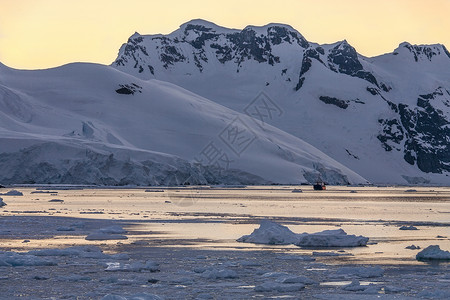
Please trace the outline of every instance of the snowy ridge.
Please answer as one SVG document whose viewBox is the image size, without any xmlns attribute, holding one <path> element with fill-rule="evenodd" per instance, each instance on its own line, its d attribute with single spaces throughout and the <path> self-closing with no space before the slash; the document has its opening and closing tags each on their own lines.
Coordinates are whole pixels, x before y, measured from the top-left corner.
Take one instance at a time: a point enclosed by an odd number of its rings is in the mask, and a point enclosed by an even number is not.
<svg viewBox="0 0 450 300">
<path fill-rule="evenodd" d="M 278 24 L 269 24 L 265 26 L 248 26 L 241 30 L 227 29 L 203 20 L 193 20 L 182 25 L 179 29 L 168 35 L 145 35 L 133 36 L 122 47 L 112 66 L 118 69 L 143 79 L 156 79 L 168 81 L 236 111 L 243 111 L 262 89 L 283 111 L 281 116 L 268 118 L 264 121 L 309 143 L 374 183 L 423 184 L 448 184 L 450 170 L 450 53 L 444 45 L 412 45 L 406 42 L 390 53 L 370 58 L 362 56 L 345 40 L 330 44 L 321 45 L 307 41 L 299 32 L 288 25 Z"/>
<path fill-rule="evenodd" d="M 77 63 L 47 70 L 21 71 L 2 67 L 0 74 L 0 180 L 3 184 L 21 183 L 57 183 L 119 185 L 225 184 L 249 184 L 296 183 L 314 181 L 319 177 L 333 184 L 366 183 L 365 179 L 300 139 L 267 124 L 263 126 L 244 114 L 236 112 L 170 83 L 157 80 L 144 81 L 108 66 Z M 232 135 L 235 129 L 247 133 L 245 140 Z M 214 161 L 207 161 L 211 156 L 211 150 L 217 150 Z"/>
</svg>

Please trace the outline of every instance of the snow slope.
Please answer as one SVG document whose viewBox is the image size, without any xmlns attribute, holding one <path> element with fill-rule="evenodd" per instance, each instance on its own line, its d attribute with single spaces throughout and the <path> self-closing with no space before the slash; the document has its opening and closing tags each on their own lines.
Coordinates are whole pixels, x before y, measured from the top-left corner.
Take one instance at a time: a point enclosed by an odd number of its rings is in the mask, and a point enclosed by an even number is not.
<svg viewBox="0 0 450 300">
<path fill-rule="evenodd" d="M 135 184 L 144 185 L 197 184 L 243 184 L 296 183 L 314 181 L 319 177 L 333 184 L 364 183 L 365 179 L 298 138 L 266 124 L 262 126 L 247 116 L 227 108 L 170 83 L 157 80 L 142 80 L 111 67 L 94 64 L 75 63 L 52 69 L 32 71 L 19 71 L 0 64 L 0 182 L 7 184 L 14 183 L 70 183 L 120 185 Z"/>
<path fill-rule="evenodd" d="M 174 83 L 231 109 L 264 118 L 264 122 L 275 126 L 306 141 L 374 183 L 448 184 L 450 168 L 450 52 L 442 45 L 412 45 L 404 42 L 392 53 L 370 58 L 358 54 L 355 49 L 344 40 L 333 44 L 321 45 L 307 41 L 300 33 L 288 25 L 270 24 L 263 26 L 249 26 L 241 30 L 227 29 L 203 20 L 191 20 L 169 35 L 141 35 L 135 32 L 121 48 L 113 67 L 143 79 L 158 79 Z M 278 108 L 268 112 L 260 105 L 259 110 L 265 117 L 255 111 L 254 103 L 262 90 Z"/>
</svg>

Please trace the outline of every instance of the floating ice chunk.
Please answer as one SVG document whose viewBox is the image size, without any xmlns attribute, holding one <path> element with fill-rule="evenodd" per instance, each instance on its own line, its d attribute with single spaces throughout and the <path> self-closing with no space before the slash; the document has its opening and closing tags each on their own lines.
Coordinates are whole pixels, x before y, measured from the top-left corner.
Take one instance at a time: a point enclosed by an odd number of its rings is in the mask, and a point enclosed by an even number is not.
<svg viewBox="0 0 450 300">
<path fill-rule="evenodd" d="M 263 265 L 261 263 L 261 262 L 246 260 L 248 261 L 241 261 L 237 262 L 240 263 L 238 264 L 244 267 L 255 267 Z"/>
<path fill-rule="evenodd" d="M 353 247 L 364 246 L 368 243 L 369 238 L 361 236 L 352 235 L 348 235 L 345 231 L 341 229 L 335 230 L 325 230 L 321 232 L 310 234 L 305 233 L 300 235 L 295 245 L 305 247 Z"/>
<path fill-rule="evenodd" d="M 0 207 L 6 206 L 7 204 L 2 200 L 4 199 L 0 198 Z"/>
<path fill-rule="evenodd" d="M 95 232 L 93 233 L 92 233 L 87 236 L 86 236 L 85 240 L 93 240 L 91 241 L 98 240 L 121 240 L 128 239 L 128 237 L 123 235 L 117 234 L 110 234 L 99 232 Z"/>
<path fill-rule="evenodd" d="M 422 249 L 418 246 L 412 245 L 405 247 L 405 249 L 415 250 L 420 249 Z"/>
<path fill-rule="evenodd" d="M 370 238 L 361 236 L 349 235 L 342 229 L 332 230 L 326 230 L 321 232 L 310 234 L 307 233 L 297 234 L 293 232 L 287 227 L 268 220 L 262 220 L 259 228 L 254 230 L 252 234 L 243 236 L 236 241 L 241 242 L 245 242 L 249 243 L 279 245 L 294 244 L 303 247 L 350 247 L 365 246 Z"/>
<path fill-rule="evenodd" d="M 394 286 L 390 285 L 388 285 L 384 287 L 384 290 L 386 294 L 395 293 L 407 292 L 408 290 L 408 289 L 401 287 Z"/>
<path fill-rule="evenodd" d="M 245 235 L 236 240 L 239 242 L 253 243 L 260 244 L 281 245 L 294 244 L 297 240 L 297 235 L 293 232 L 287 227 L 271 221 L 267 220 L 262 220 L 259 228 L 254 230 L 250 235 Z"/>
<path fill-rule="evenodd" d="M 127 298 L 123 297 L 123 296 L 111 294 L 109 294 L 105 295 L 102 299 L 101 297 L 101 300 L 127 300 Z"/>
<path fill-rule="evenodd" d="M 55 230 L 60 231 L 75 231 L 75 228 L 71 227 L 67 227 L 64 226 L 60 227 L 59 227 Z"/>
<path fill-rule="evenodd" d="M 111 226 L 99 229 L 98 232 L 109 234 L 125 234 L 127 231 L 122 228 L 122 227 L 118 225 L 115 225 Z"/>
<path fill-rule="evenodd" d="M 200 275 L 203 277 L 209 279 L 228 279 L 237 278 L 238 276 L 236 272 L 232 270 L 228 269 L 209 269 L 211 270 L 207 270 Z"/>
<path fill-rule="evenodd" d="M 290 274 L 285 272 L 268 272 L 261 275 L 261 276 L 265 278 L 272 278 L 285 277 L 290 276 Z"/>
<path fill-rule="evenodd" d="M 420 298 L 431 299 L 450 299 L 450 290 L 436 290 L 432 291 L 428 290 L 425 290 L 421 292 L 416 295 Z"/>
<path fill-rule="evenodd" d="M 294 292 L 299 291 L 305 288 L 305 285 L 301 284 L 287 284 L 272 282 L 266 282 L 259 285 L 255 286 L 254 290 L 257 292 L 274 292 L 272 291 L 281 292 Z"/>
<path fill-rule="evenodd" d="M 342 289 L 348 291 L 364 291 L 366 288 L 366 286 L 361 286 L 359 280 L 353 280 L 350 284 L 343 286 Z"/>
<path fill-rule="evenodd" d="M 412 225 L 408 226 L 404 225 L 405 226 L 402 226 L 398 229 L 401 230 L 418 230 L 418 228 L 416 228 L 416 227 Z"/>
<path fill-rule="evenodd" d="M 305 276 L 290 276 L 286 277 L 277 279 L 277 281 L 282 283 L 285 284 L 290 284 L 299 283 L 307 285 L 315 284 L 316 282 L 313 280 Z"/>
<path fill-rule="evenodd" d="M 63 249 L 50 249 L 32 250 L 28 252 L 28 254 L 38 256 L 66 256 L 86 258 L 99 259 L 110 259 L 125 260 L 129 259 L 128 254 L 118 254 L 110 255 L 103 253 L 100 247 L 90 246 L 76 246 Z"/>
<path fill-rule="evenodd" d="M 159 264 L 155 262 L 149 260 L 145 262 L 139 262 L 139 261 L 129 264 L 113 262 L 114 263 L 107 263 L 107 267 L 104 271 L 118 271 L 133 272 L 137 272 L 146 271 L 155 272 L 159 271 Z"/>
<path fill-rule="evenodd" d="M 307 261 L 313 261 L 317 260 L 313 257 L 304 255 L 294 255 L 289 254 L 285 255 L 280 255 L 276 257 L 277 259 L 284 260 L 290 260 Z"/>
<path fill-rule="evenodd" d="M 343 267 L 339 268 L 336 272 L 336 274 L 341 275 L 351 275 L 363 278 L 368 278 L 379 277 L 383 276 L 384 272 L 384 271 L 381 267 L 377 266 L 375 267 Z"/>
<path fill-rule="evenodd" d="M 372 283 L 367 286 L 366 287 L 362 293 L 365 294 L 378 294 L 381 290 L 382 286 L 380 286 Z"/>
<path fill-rule="evenodd" d="M 10 266 L 14 267 L 23 266 L 53 266 L 58 264 L 52 260 L 43 259 L 34 255 L 25 254 L 21 254 L 13 252 L 0 252 L 0 266 Z"/>
<path fill-rule="evenodd" d="M 52 199 L 47 202 L 62 203 L 65 201 L 61 199 Z"/>
<path fill-rule="evenodd" d="M 66 276 L 61 276 L 57 277 L 57 280 L 62 281 L 78 282 L 83 281 L 90 281 L 91 279 L 90 277 L 86 276 L 85 276 L 74 274 Z"/>
<path fill-rule="evenodd" d="M 28 254 L 38 256 L 78 256 L 80 255 L 80 251 L 75 249 L 67 248 L 65 249 L 49 249 L 33 250 L 29 251 Z"/>
<path fill-rule="evenodd" d="M 161 300 L 163 299 L 158 296 L 153 294 L 144 293 L 141 293 L 130 296 L 123 296 L 112 294 L 108 294 L 102 298 L 100 299 L 103 300 Z"/>
<path fill-rule="evenodd" d="M 11 190 L 5 193 L 1 194 L 0 195 L 9 196 L 23 196 L 23 193 L 19 191 L 15 190 Z"/>
<path fill-rule="evenodd" d="M 351 254 L 350 253 L 346 253 L 328 252 L 317 252 L 316 251 L 312 252 L 312 254 L 313 256 L 326 257 L 345 256 L 351 256 Z"/>
<path fill-rule="evenodd" d="M 417 254 L 416 257 L 417 260 L 450 260 L 450 252 L 448 251 L 441 250 L 439 246 L 437 245 L 431 245 L 426 248 Z"/>
</svg>

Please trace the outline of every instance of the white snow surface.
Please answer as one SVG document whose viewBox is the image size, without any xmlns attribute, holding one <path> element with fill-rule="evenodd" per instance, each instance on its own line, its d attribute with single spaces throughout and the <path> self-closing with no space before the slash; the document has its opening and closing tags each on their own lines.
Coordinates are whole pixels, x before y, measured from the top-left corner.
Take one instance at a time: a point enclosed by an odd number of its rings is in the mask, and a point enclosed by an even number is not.
<svg viewBox="0 0 450 300">
<path fill-rule="evenodd" d="M 326 46 L 310 42 L 304 45 L 295 42 L 294 35 L 301 39 L 302 35 L 290 26 L 281 24 L 269 24 L 265 26 L 248 26 L 242 32 L 248 33 L 249 40 L 240 44 L 228 37 L 242 31 L 224 28 L 203 20 L 191 20 L 169 35 L 133 35 L 121 48 L 113 67 L 143 79 L 158 79 L 173 83 L 227 107 L 240 112 L 248 108 L 263 90 L 282 111 L 281 115 L 267 118 L 266 122 L 304 140 L 374 183 L 421 184 L 425 183 L 448 184 L 448 172 L 438 173 L 428 173 L 419 169 L 417 163 L 411 165 L 404 160 L 406 134 L 402 126 L 393 126 L 390 133 L 399 136 L 402 129 L 402 138 L 398 143 L 386 141 L 393 149 L 386 152 L 377 136 L 385 130 L 380 124 L 380 119 L 401 121 L 398 113 L 391 107 L 403 104 L 412 109 L 422 110 L 417 104 L 419 96 L 439 91 L 444 92 L 431 104 L 450 119 L 450 55 L 443 45 L 413 45 L 403 42 L 392 53 L 370 58 L 355 53 L 357 62 L 364 69 L 357 71 L 372 75 L 376 83 L 339 71 L 339 66 L 331 62 L 328 55 L 335 50 L 354 49 L 344 40 Z M 256 38 L 267 38 L 269 42 L 262 42 L 255 52 L 270 46 L 268 55 L 254 59 L 250 49 L 255 41 L 250 38 L 252 31 Z M 343 109 L 319 100 L 321 96 L 336 98 L 347 102 L 348 107 Z M 202 31 L 218 36 L 210 39 L 202 39 Z M 313 51 L 317 56 L 304 59 L 305 51 Z M 295 90 L 301 76 L 305 79 L 300 90 Z M 236 45 L 243 47 L 248 46 L 247 51 L 237 52 Z M 277 41 L 275 37 L 278 32 L 288 33 Z M 344 58 L 349 65 L 344 68 L 352 68 L 350 59 Z M 367 88 L 380 91 L 373 95 Z M 171 56 L 172 61 L 163 60 L 167 56 Z M 276 57 L 277 61 L 269 59 L 269 55 Z M 197 29 L 198 24 L 204 29 Z"/>
<path fill-rule="evenodd" d="M 0 183 L 53 183 L 127 185 L 172 185 L 187 182 L 191 184 L 255 184 L 308 182 L 320 176 L 330 184 L 367 183 L 365 179 L 301 139 L 269 125 L 261 127 L 246 115 L 220 105 L 173 84 L 155 79 L 142 80 L 111 67 L 95 64 L 75 63 L 48 70 L 22 71 L 0 65 Z M 116 90 L 126 85 L 135 91 L 133 95 L 118 94 Z M 233 130 L 247 133 L 246 137 L 233 137 Z M 219 172 L 218 167 L 228 170 Z"/>
<path fill-rule="evenodd" d="M 293 232 L 287 227 L 272 221 L 266 219 L 261 221 L 260 227 L 256 229 L 249 235 L 245 235 L 236 240 L 239 242 L 279 245 L 294 244 L 298 246 L 305 247 L 352 247 L 365 246 L 370 238 L 361 236 L 349 235 L 342 229 L 332 230 L 323 230 L 325 231 L 310 234 L 308 233 L 304 233 L 298 234 Z"/>
</svg>

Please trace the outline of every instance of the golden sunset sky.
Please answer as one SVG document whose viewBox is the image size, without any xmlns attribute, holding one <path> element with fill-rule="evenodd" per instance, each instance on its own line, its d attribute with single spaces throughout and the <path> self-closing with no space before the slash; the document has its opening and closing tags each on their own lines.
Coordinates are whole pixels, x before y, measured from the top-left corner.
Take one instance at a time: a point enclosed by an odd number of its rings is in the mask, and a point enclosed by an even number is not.
<svg viewBox="0 0 450 300">
<path fill-rule="evenodd" d="M 315 1 L 291 0 L 266 1 L 224 0 L 220 1 L 204 0 L 182 1 L 120 0 L 0 0 L 0 62 L 14 68 L 32 69 L 53 67 L 71 62 L 93 62 L 109 64 L 114 60 L 121 45 L 136 31 L 142 34 L 170 33 L 175 30 L 183 23 L 192 19 L 202 18 L 222 26 L 241 29 L 248 25 L 264 25 L 272 22 L 289 24 L 303 34 L 307 40 L 320 43 L 331 43 L 345 39 L 363 55 L 373 56 L 393 51 L 401 42 L 406 41 L 415 44 L 441 43 L 450 48 L 450 0 L 380 0 L 376 1 L 356 0 L 319 0 Z"/>
</svg>

